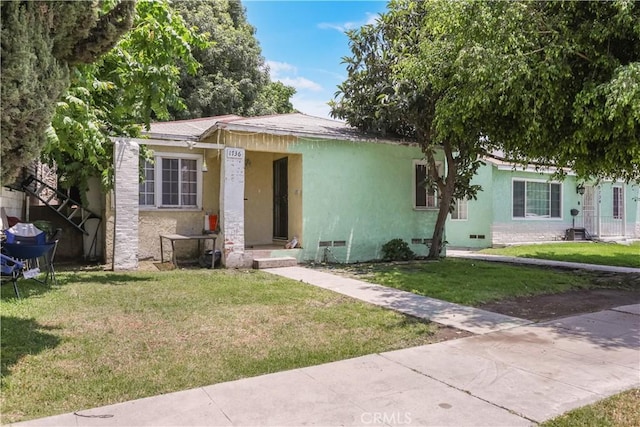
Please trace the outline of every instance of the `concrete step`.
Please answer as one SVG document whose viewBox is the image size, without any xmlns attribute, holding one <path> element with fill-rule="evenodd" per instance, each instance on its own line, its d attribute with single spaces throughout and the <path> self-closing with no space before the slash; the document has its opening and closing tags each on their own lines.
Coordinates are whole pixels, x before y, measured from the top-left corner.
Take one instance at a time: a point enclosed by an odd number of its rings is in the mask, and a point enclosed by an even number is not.
<svg viewBox="0 0 640 427">
<path fill-rule="evenodd" d="M 268 258 L 257 258 L 253 260 L 253 269 L 262 269 L 271 268 L 286 267 L 297 266 L 297 259 L 293 257 L 272 257 Z"/>
</svg>

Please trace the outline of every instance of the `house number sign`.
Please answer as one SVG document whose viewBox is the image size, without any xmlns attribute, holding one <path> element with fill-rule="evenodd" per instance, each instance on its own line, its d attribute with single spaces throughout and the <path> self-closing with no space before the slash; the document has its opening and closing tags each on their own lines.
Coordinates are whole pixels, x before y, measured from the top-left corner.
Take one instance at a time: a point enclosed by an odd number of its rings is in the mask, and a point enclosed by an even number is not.
<svg viewBox="0 0 640 427">
<path fill-rule="evenodd" d="M 243 159 L 244 157 L 244 150 L 240 149 L 235 149 L 231 148 L 226 150 L 226 157 L 228 158 L 239 159 Z"/>
</svg>

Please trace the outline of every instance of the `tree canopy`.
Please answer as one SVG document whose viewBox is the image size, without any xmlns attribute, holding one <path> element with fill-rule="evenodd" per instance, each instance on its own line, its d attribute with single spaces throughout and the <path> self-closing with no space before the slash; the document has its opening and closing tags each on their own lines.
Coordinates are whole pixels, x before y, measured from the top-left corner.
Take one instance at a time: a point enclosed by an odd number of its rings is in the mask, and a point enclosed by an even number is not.
<svg viewBox="0 0 640 427">
<path fill-rule="evenodd" d="M 45 134 L 54 113 L 56 102 L 69 85 L 69 68 L 75 64 L 91 62 L 114 46 L 120 36 L 130 28 L 134 12 L 135 1 L 72 2 L 62 1 L 43 2 L 10 0 L 0 2 L 1 26 L 1 90 L 2 94 L 1 117 L 1 180 L 6 184 L 14 178 L 22 167 L 37 158 L 46 141 Z"/>
<path fill-rule="evenodd" d="M 181 90 L 180 95 L 185 100 L 186 108 L 181 110 L 172 109 L 173 116 L 179 119 L 196 118 L 227 114 L 235 114 L 249 116 L 256 115 L 293 112 L 293 108 L 289 100 L 296 90 L 279 82 L 271 82 L 258 41 L 255 37 L 255 28 L 247 22 L 245 11 L 240 0 L 184 0 L 174 4 L 189 25 L 197 28 L 199 33 L 209 34 L 213 43 L 203 48 L 194 48 L 193 55 L 202 66 L 195 75 L 183 70 L 180 83 Z"/>
<path fill-rule="evenodd" d="M 637 5 L 631 1 L 601 2 L 414 1 L 393 0 L 377 23 L 349 33 L 352 56 L 346 58 L 348 78 L 339 88 L 338 96 L 332 105 L 332 114 L 365 131 L 415 137 L 431 166 L 429 178 L 425 185 L 437 188 L 440 208 L 429 256 L 439 256 L 446 216 L 457 198 L 475 197 L 479 188 L 470 184 L 483 154 L 492 149 L 502 149 L 515 160 L 553 163 L 560 167 L 571 167 L 583 176 L 638 179 L 640 159 L 639 131 L 640 81 L 638 74 L 640 17 Z M 434 150 L 443 148 L 447 166 L 447 174 L 441 177 L 435 163 Z"/>
<path fill-rule="evenodd" d="M 136 12 L 132 28 L 110 51 L 92 64 L 75 67 L 72 71 L 71 87 L 59 100 L 48 134 L 49 142 L 44 150 L 44 158 L 51 164 L 56 164 L 60 182 L 66 187 L 76 186 L 86 189 L 88 178 L 102 175 L 104 187 L 110 186 L 113 159 L 111 136 L 138 136 L 142 126 L 148 126 L 152 119 L 169 119 L 168 107 L 185 108 L 178 95 L 181 66 L 193 73 L 199 65 L 191 55 L 191 46 L 206 46 L 205 37 L 194 36 L 179 14 L 174 11 L 167 0 L 156 1 L 140 0 L 136 6 Z"/>
</svg>

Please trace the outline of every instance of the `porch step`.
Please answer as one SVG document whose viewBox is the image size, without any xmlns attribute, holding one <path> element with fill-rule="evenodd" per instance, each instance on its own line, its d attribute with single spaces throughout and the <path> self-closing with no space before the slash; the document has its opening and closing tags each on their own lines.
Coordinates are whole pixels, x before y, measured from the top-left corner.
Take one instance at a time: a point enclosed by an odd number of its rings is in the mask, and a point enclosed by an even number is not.
<svg viewBox="0 0 640 427">
<path fill-rule="evenodd" d="M 571 228 L 567 230 L 566 236 L 566 240 L 574 241 L 577 240 L 587 240 L 588 238 L 588 234 L 585 228 Z"/>
<path fill-rule="evenodd" d="M 284 267 L 297 266 L 297 259 L 293 257 L 274 257 L 270 258 L 257 258 L 253 260 L 253 269 L 260 269 L 273 268 Z"/>
</svg>

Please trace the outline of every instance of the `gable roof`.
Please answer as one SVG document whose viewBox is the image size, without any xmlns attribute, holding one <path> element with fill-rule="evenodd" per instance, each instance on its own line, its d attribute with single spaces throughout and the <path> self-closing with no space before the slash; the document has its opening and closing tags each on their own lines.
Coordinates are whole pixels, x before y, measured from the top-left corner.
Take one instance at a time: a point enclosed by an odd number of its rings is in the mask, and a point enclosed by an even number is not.
<svg viewBox="0 0 640 427">
<path fill-rule="evenodd" d="M 241 118 L 240 116 L 232 115 L 217 116 L 202 118 L 164 122 L 155 122 L 150 124 L 150 130 L 142 133 L 154 138 L 163 139 L 179 139 L 198 140 L 203 133 L 216 125 L 219 121 L 229 119 Z"/>
<path fill-rule="evenodd" d="M 152 138 L 173 140 L 182 139 L 197 141 L 202 141 L 217 130 L 222 130 L 279 135 L 289 135 L 310 138 L 353 141 L 365 141 L 400 144 L 408 144 L 413 142 L 401 139 L 385 138 L 366 134 L 352 127 L 344 122 L 297 113 L 250 117 L 243 117 L 235 115 L 228 115 L 177 121 L 152 123 L 149 131 L 144 133 Z"/>
</svg>

